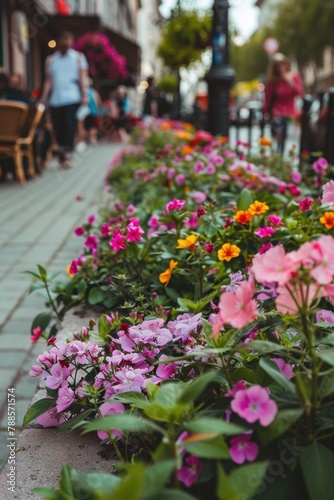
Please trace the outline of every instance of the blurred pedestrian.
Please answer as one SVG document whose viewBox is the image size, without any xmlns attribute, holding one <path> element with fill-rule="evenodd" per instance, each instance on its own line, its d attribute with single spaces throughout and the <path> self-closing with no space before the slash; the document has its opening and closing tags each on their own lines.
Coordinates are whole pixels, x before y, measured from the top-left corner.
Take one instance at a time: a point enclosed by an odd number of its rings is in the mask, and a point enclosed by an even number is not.
<svg viewBox="0 0 334 500">
<path fill-rule="evenodd" d="M 86 105 L 88 101 L 87 93 L 88 83 L 88 64 L 84 55 L 72 48 L 74 41 L 74 37 L 72 33 L 66 31 L 61 33 L 58 39 L 56 52 L 47 58 L 45 68 L 46 77 L 42 94 L 41 100 L 46 101 L 49 97 L 49 103 L 53 127 L 58 145 L 58 154 L 62 168 L 68 168 L 71 166 L 70 161 L 70 154 L 73 150 L 76 130 L 76 114 L 80 105 Z"/>
<path fill-rule="evenodd" d="M 148 85 L 145 91 L 144 101 L 142 114 L 144 119 L 151 117 L 158 118 L 158 91 L 154 84 L 154 78 L 155 77 L 151 76 L 147 78 L 147 83 Z"/>
<path fill-rule="evenodd" d="M 15 73 L 9 74 L 7 87 L 0 98 L 8 100 L 21 102 L 27 104 L 33 104 L 29 97 L 24 85 L 22 75 Z"/>
<path fill-rule="evenodd" d="M 0 99 L 3 99 L 8 87 L 8 77 L 6 73 L 4 71 L 2 67 L 0 69 Z"/>
<path fill-rule="evenodd" d="M 263 110 L 264 116 L 270 119 L 272 137 L 276 140 L 277 146 L 277 152 L 283 154 L 285 142 L 287 135 L 287 128 L 289 120 L 298 118 L 298 111 L 296 107 L 296 97 L 303 97 L 303 88 L 301 78 L 299 74 L 291 71 L 291 63 L 289 59 L 281 53 L 277 53 L 273 57 L 269 64 L 267 73 L 265 97 Z"/>
<path fill-rule="evenodd" d="M 115 120 L 116 133 L 120 142 L 127 142 L 128 138 L 127 130 L 128 126 L 128 117 L 130 109 L 128 96 L 127 95 L 127 91 L 126 86 L 122 85 L 116 88 L 116 104 L 118 111 L 118 116 Z"/>
</svg>

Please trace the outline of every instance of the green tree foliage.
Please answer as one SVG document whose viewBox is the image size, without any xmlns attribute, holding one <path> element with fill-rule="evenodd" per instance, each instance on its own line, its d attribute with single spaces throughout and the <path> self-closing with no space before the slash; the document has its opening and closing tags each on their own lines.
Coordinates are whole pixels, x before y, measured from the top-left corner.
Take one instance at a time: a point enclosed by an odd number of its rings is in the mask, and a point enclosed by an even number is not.
<svg viewBox="0 0 334 500">
<path fill-rule="evenodd" d="M 162 36 L 161 41 L 158 47 L 158 55 L 163 61 L 165 66 L 173 70 L 178 70 L 182 67 L 188 68 L 191 64 L 201 60 L 201 56 L 204 49 L 210 45 L 211 23 L 211 13 L 206 12 L 202 14 L 198 11 L 191 11 L 181 10 L 167 21 L 162 30 Z"/>
<path fill-rule="evenodd" d="M 232 38 L 231 49 L 231 64 L 236 73 L 237 81 L 249 81 L 258 78 L 260 74 L 265 74 L 268 61 L 268 57 L 263 48 L 263 44 L 266 37 L 265 33 L 260 31 L 256 31 L 244 45 L 240 46 L 234 44 Z"/>
</svg>

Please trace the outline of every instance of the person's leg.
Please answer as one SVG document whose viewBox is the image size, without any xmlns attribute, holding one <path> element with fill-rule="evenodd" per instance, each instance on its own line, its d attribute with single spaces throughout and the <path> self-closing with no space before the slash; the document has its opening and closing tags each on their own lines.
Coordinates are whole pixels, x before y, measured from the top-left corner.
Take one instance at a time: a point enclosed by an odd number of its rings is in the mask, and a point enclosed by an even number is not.
<svg viewBox="0 0 334 500">
<path fill-rule="evenodd" d="M 60 148 L 64 148 L 66 145 L 66 137 L 65 122 L 64 124 L 65 118 L 65 106 L 58 107 L 51 107 L 51 117 L 53 128 L 56 138 L 57 143 Z"/>
<path fill-rule="evenodd" d="M 69 152 L 73 151 L 77 125 L 76 112 L 79 107 L 79 104 L 72 104 L 65 107 L 65 113 L 63 126 L 66 134 L 65 141 L 65 149 Z"/>
</svg>

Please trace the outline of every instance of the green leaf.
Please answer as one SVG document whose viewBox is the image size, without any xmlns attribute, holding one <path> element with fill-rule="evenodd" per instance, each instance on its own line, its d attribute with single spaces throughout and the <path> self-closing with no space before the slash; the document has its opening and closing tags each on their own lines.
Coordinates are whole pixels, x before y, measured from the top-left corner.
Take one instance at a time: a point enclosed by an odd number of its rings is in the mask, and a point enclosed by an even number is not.
<svg viewBox="0 0 334 500">
<path fill-rule="evenodd" d="M 109 496 L 102 500 L 140 500 L 144 489 L 145 484 L 144 481 L 145 465 L 141 463 L 137 463 L 129 469 L 129 474 L 122 481 L 110 496 Z"/>
<path fill-rule="evenodd" d="M 51 312 L 45 312 L 38 314 L 34 319 L 31 326 L 31 334 L 35 328 L 39 326 L 42 330 L 43 332 L 47 328 L 51 320 L 52 316 Z"/>
<path fill-rule="evenodd" d="M 99 319 L 98 322 L 98 331 L 99 335 L 102 339 L 106 340 L 108 336 L 110 333 L 111 327 L 110 323 L 106 320 L 106 315 L 104 314 L 102 314 Z"/>
<path fill-rule="evenodd" d="M 126 431 L 141 432 L 151 432 L 156 431 L 164 434 L 164 430 L 160 428 L 157 424 L 148 420 L 145 420 L 137 416 L 128 414 L 115 414 L 106 416 L 100 419 L 96 419 L 92 422 L 81 422 L 75 426 L 75 428 L 80 427 L 84 428 L 83 434 L 94 431 L 106 430 L 114 429 Z"/>
<path fill-rule="evenodd" d="M 24 274 L 28 274 L 32 276 L 40 281 L 42 281 L 40 275 L 37 274 L 31 271 L 23 271 Z"/>
<path fill-rule="evenodd" d="M 116 394 L 109 399 L 108 401 L 112 401 L 121 402 L 127 404 L 129 404 L 135 408 L 144 409 L 150 406 L 151 404 L 143 394 L 138 392 L 132 391 L 134 392 L 128 392 L 120 393 Z"/>
<path fill-rule="evenodd" d="M 44 283 L 46 281 L 47 273 L 45 269 L 45 268 L 38 264 L 37 266 L 40 274 L 40 277 Z"/>
<path fill-rule="evenodd" d="M 246 188 L 243 188 L 237 199 L 237 206 L 238 210 L 247 210 L 249 206 L 249 205 L 253 203 L 253 196 L 250 190 Z"/>
<path fill-rule="evenodd" d="M 267 354 L 277 352 L 286 352 L 286 348 L 283 346 L 279 344 L 265 340 L 266 341 L 260 340 L 252 340 L 246 344 L 238 347 L 243 350 L 247 350 L 258 351 L 263 354 Z"/>
<path fill-rule="evenodd" d="M 75 499 L 81 499 L 108 500 L 113 491 L 120 485 L 122 479 L 112 474 L 96 472 L 90 472 L 88 473 L 78 473 L 73 480 L 73 484 L 75 492 Z"/>
<path fill-rule="evenodd" d="M 302 451 L 300 455 L 300 463 L 309 495 L 310 500 L 330 500 L 333 498 L 334 484 L 334 476 L 333 472 L 334 468 L 334 454 L 329 449 L 318 443 L 314 443 Z"/>
<path fill-rule="evenodd" d="M 334 393 L 334 369 L 333 371 L 322 378 L 319 388 L 318 394 L 320 399 L 321 400 L 325 398 Z"/>
<path fill-rule="evenodd" d="M 325 349 L 317 353 L 318 357 L 328 364 L 332 366 L 334 366 L 334 349 L 330 349 L 332 348 L 328 349 Z"/>
<path fill-rule="evenodd" d="M 102 290 L 98 287 L 93 287 L 89 292 L 88 296 L 88 300 L 89 304 L 94 305 L 101 303 L 105 299 L 108 294 Z"/>
<path fill-rule="evenodd" d="M 220 465 L 218 468 L 218 482 L 216 494 L 218 500 L 238 500 L 242 498 L 244 500 L 250 500 L 255 494 L 262 482 L 268 465 L 266 462 L 256 462 L 258 463 L 244 465 L 233 470 L 231 474 L 227 475 Z"/>
<path fill-rule="evenodd" d="M 229 459 L 230 455 L 228 447 L 223 437 L 219 436 L 213 439 L 202 441 L 193 442 L 189 442 L 183 441 L 182 446 L 190 453 L 198 456 L 202 458 L 215 459 Z"/>
<path fill-rule="evenodd" d="M 211 371 L 199 377 L 188 383 L 183 385 L 184 388 L 180 396 L 180 400 L 183 403 L 187 403 L 194 402 L 200 395 L 204 390 L 214 379 L 216 375 L 215 371 Z"/>
<path fill-rule="evenodd" d="M 207 342 L 209 346 L 214 344 L 212 340 L 212 329 L 213 325 L 208 321 L 203 318 L 202 317 L 201 321 L 203 328 L 203 332 L 205 336 Z"/>
<path fill-rule="evenodd" d="M 48 398 L 44 398 L 35 402 L 28 410 L 24 417 L 23 424 L 24 425 L 25 425 L 34 420 L 39 416 L 41 415 L 52 408 L 56 406 L 56 400 Z"/>
<path fill-rule="evenodd" d="M 37 488 L 32 489 L 32 493 L 33 492 L 43 497 L 48 500 L 63 500 L 64 497 L 62 496 L 56 491 L 48 488 L 39 487 Z"/>
<path fill-rule="evenodd" d="M 294 384 L 287 379 L 281 372 L 278 367 L 273 361 L 263 358 L 261 358 L 259 362 L 260 367 L 279 385 L 286 390 L 294 394 L 295 394 L 295 389 Z"/>
<path fill-rule="evenodd" d="M 87 418 L 85 417 L 87 417 L 93 413 L 97 412 L 93 409 L 87 409 L 87 410 L 64 422 L 56 429 L 59 431 L 65 431 L 73 429 L 79 422 L 81 422 Z"/>
<path fill-rule="evenodd" d="M 200 300 L 195 302 L 191 300 L 187 299 L 178 298 L 178 302 L 181 311 L 190 311 L 196 314 L 202 311 L 205 307 L 216 295 L 216 293 L 213 293 L 208 296 L 204 297 Z"/>
<path fill-rule="evenodd" d="M 200 433 L 217 433 L 227 435 L 232 435 L 244 433 L 246 429 L 240 426 L 225 421 L 225 420 L 213 418 L 205 417 L 203 418 L 196 419 L 185 425 L 185 429 L 191 432 Z"/>
<path fill-rule="evenodd" d="M 72 480 L 77 474 L 76 470 L 74 469 L 69 465 L 65 463 L 61 470 L 60 479 L 60 488 L 61 492 L 66 494 L 66 499 L 71 500 L 75 500 L 75 494 L 72 483 Z"/>
<path fill-rule="evenodd" d="M 176 466 L 175 460 L 170 460 L 166 461 L 159 462 L 151 466 L 146 468 L 144 475 L 145 490 L 141 500 L 153 500 L 160 497 L 160 493 L 161 491 L 169 480 L 171 475 Z"/>
<path fill-rule="evenodd" d="M 282 434 L 286 431 L 302 416 L 304 412 L 304 408 L 297 408 L 295 409 L 288 409 L 279 411 L 274 420 L 268 427 L 259 429 L 259 433 L 260 437 L 264 445 L 268 443 Z"/>
<path fill-rule="evenodd" d="M 159 494 L 158 498 L 160 499 L 158 500 L 198 500 L 198 498 L 191 495 L 190 494 L 178 489 L 169 489 L 167 490 L 162 490 Z M 156 498 L 152 499 L 150 500 L 156 500 Z"/>
</svg>

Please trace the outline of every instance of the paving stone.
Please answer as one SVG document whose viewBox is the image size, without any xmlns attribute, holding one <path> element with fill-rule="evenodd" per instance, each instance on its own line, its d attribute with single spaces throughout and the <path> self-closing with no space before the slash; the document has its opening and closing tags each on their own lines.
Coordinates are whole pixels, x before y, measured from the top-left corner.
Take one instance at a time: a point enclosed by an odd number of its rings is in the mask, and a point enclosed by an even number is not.
<svg viewBox="0 0 334 500">
<path fill-rule="evenodd" d="M 2 369 L 7 367 L 9 368 L 14 367 L 21 366 L 26 356 L 26 352 L 24 351 L 15 350 L 15 353 L 11 350 L 2 350 L 0 353 L 0 365 Z"/>
</svg>

